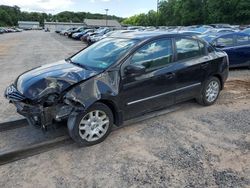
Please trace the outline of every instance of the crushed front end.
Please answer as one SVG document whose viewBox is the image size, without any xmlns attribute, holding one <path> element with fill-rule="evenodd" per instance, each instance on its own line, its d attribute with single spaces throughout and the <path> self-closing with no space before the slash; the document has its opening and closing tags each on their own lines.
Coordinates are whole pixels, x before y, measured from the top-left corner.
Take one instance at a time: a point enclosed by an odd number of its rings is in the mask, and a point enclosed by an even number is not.
<svg viewBox="0 0 250 188">
<path fill-rule="evenodd" d="M 72 87 L 98 74 L 99 73 L 93 70 L 88 70 L 74 64 L 70 62 L 62 60 L 51 64 L 47 64 L 27 71 L 20 75 L 18 77 L 13 84 L 6 88 L 4 96 L 12 103 L 16 106 L 18 113 L 26 117 L 26 118 L 31 125 L 45 129 L 51 125 L 55 122 L 67 119 L 75 107 L 74 106 L 74 101 L 67 100 L 66 101 L 64 97 L 67 91 Z"/>
<path fill-rule="evenodd" d="M 25 117 L 30 125 L 41 128 L 46 130 L 47 128 L 55 122 L 57 122 L 67 118 L 72 111 L 72 107 L 71 106 L 64 103 L 62 98 L 58 95 L 54 94 L 51 94 L 39 100 L 35 101 L 33 101 L 27 98 L 17 90 L 16 86 L 13 84 L 6 88 L 5 93 L 6 94 L 4 94 L 7 99 L 16 106 L 17 112 Z"/>
</svg>

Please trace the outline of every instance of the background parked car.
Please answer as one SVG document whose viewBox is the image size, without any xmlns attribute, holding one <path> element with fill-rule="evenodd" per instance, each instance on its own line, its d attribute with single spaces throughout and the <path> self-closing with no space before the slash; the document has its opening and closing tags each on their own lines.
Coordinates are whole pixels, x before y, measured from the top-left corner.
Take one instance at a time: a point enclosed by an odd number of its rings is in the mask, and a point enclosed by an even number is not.
<svg viewBox="0 0 250 188">
<path fill-rule="evenodd" d="M 222 23 L 218 24 L 211 24 L 209 25 L 215 28 L 231 28 L 233 27 L 229 24 Z"/>
<path fill-rule="evenodd" d="M 208 35 L 210 35 L 220 33 L 229 33 L 236 32 L 232 29 L 223 28 L 219 29 L 210 29 L 203 33 L 203 34 Z"/>
<path fill-rule="evenodd" d="M 103 36 L 104 35 L 109 32 L 110 32 L 110 29 L 108 28 L 104 28 L 100 30 L 99 30 L 92 35 L 88 38 L 87 42 L 90 44 L 94 43 L 100 40 L 101 40 L 101 39 Z"/>
<path fill-rule="evenodd" d="M 69 33 L 77 28 L 75 27 L 74 27 L 64 30 L 61 31 L 60 34 L 63 35 L 67 36 L 68 34 Z"/>
<path fill-rule="evenodd" d="M 12 28 L 6 28 L 8 33 L 16 32 L 16 30 Z"/>
<path fill-rule="evenodd" d="M 247 29 L 242 30 L 242 33 L 250 34 L 250 28 L 245 28 Z"/>
<path fill-rule="evenodd" d="M 88 37 L 94 34 L 94 30 L 93 32 L 89 31 L 91 32 L 88 32 L 81 37 L 80 40 L 84 42 L 86 42 Z"/>
<path fill-rule="evenodd" d="M 88 29 L 86 28 L 82 26 L 83 27 L 79 27 L 75 29 L 70 31 L 69 33 L 68 31 L 68 37 L 72 38 L 72 35 L 75 33 L 85 31 L 83 30 Z"/>
<path fill-rule="evenodd" d="M 195 26 L 191 26 L 183 27 L 179 30 L 182 31 L 187 31 L 194 32 L 203 33 L 209 30 L 213 29 L 213 28 L 212 26 L 204 25 L 193 25 Z"/>
<path fill-rule="evenodd" d="M 228 54 L 229 58 L 230 67 L 249 67 L 250 69 L 250 35 L 243 33 L 239 32 L 235 32 L 235 33 L 224 34 L 220 34 L 212 36 L 203 36 L 203 39 L 207 40 L 209 42 L 215 47 L 224 51 Z"/>
<path fill-rule="evenodd" d="M 56 28 L 55 33 L 59 33 L 63 30 L 61 29 L 57 29 Z"/>
<path fill-rule="evenodd" d="M 23 30 L 24 29 L 16 28 L 14 29 L 18 32 L 22 32 Z"/>
<path fill-rule="evenodd" d="M 2 34 L 6 32 L 4 30 L 0 28 L 0 34 Z"/>
<path fill-rule="evenodd" d="M 96 30 L 92 29 L 86 29 L 83 31 L 72 34 L 72 38 L 77 39 L 75 40 L 80 40 L 81 37 L 86 34 L 90 32 L 94 33 L 93 32 Z"/>
<path fill-rule="evenodd" d="M 94 32 L 89 32 L 81 37 L 81 41 L 88 42 L 90 36 L 94 35 L 103 29 L 104 28 L 99 28 L 93 31 Z"/>
<path fill-rule="evenodd" d="M 116 35 L 128 33 L 135 32 L 134 30 L 114 30 L 116 31 L 111 31 L 105 34 L 101 37 L 100 36 L 100 40 L 104 38 L 111 37 L 115 37 Z"/>
<path fill-rule="evenodd" d="M 180 31 L 179 33 L 185 34 L 193 36 L 198 36 L 202 34 L 201 32 L 193 31 Z"/>
</svg>

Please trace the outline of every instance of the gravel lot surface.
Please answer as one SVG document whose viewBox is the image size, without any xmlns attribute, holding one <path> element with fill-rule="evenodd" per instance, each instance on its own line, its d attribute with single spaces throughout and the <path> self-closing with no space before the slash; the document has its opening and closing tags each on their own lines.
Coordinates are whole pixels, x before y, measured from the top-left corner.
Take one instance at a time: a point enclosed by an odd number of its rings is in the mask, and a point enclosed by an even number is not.
<svg viewBox="0 0 250 188">
<path fill-rule="evenodd" d="M 12 163 L 0 167 L 0 187 L 53 187 L 135 187 L 250 187 L 250 71 L 245 69 L 235 69 L 230 72 L 229 79 L 216 104 L 209 107 L 203 107 L 191 101 L 179 105 L 180 109 L 174 112 L 132 124 L 114 131 L 110 135 L 103 143 L 90 147 L 80 148 L 73 144 Z M 19 73 L 36 66 L 65 58 L 85 46 L 80 42 L 73 41 L 53 33 L 46 33 L 39 31 L 32 31 L 0 36 L 0 57 L 1 69 L 0 92 L 3 92 L 6 85 L 10 84 Z M 22 130 L 18 136 L 17 130 L 9 131 L 9 139 L 5 132 L 0 134 L 0 148 L 15 144 L 15 135 L 20 139 L 29 139 L 30 135 L 41 137 L 37 130 L 27 129 L 30 133 L 26 135 Z M 15 116 L 14 110 L 4 99 L 0 97 L 0 119 L 6 119 Z"/>
</svg>

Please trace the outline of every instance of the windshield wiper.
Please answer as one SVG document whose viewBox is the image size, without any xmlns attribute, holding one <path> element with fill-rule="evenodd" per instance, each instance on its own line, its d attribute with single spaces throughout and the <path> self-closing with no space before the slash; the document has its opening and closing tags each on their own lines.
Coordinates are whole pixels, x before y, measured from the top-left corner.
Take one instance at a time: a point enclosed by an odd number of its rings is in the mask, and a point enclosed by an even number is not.
<svg viewBox="0 0 250 188">
<path fill-rule="evenodd" d="M 68 62 L 72 62 L 71 58 L 66 58 L 65 61 Z"/>
<path fill-rule="evenodd" d="M 91 69 L 87 66 L 80 63 L 74 62 L 70 59 L 72 58 L 68 58 L 64 60 L 66 61 L 73 64 L 78 66 L 84 69 L 89 70 Z"/>
</svg>

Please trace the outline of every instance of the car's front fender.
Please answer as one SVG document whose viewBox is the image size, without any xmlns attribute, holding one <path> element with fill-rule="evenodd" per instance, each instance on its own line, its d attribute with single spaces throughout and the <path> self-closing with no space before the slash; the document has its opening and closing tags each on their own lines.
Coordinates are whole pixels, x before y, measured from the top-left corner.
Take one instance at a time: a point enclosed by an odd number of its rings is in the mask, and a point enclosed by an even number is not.
<svg viewBox="0 0 250 188">
<path fill-rule="evenodd" d="M 71 105 L 77 109 L 77 108 L 86 109 L 90 107 L 91 105 L 100 100 L 111 100 L 111 101 L 115 100 L 115 99 L 118 94 L 120 79 L 119 72 L 117 71 L 111 71 L 109 72 L 105 72 L 90 79 L 82 83 L 78 84 L 66 93 L 64 98 L 65 102 Z"/>
</svg>

